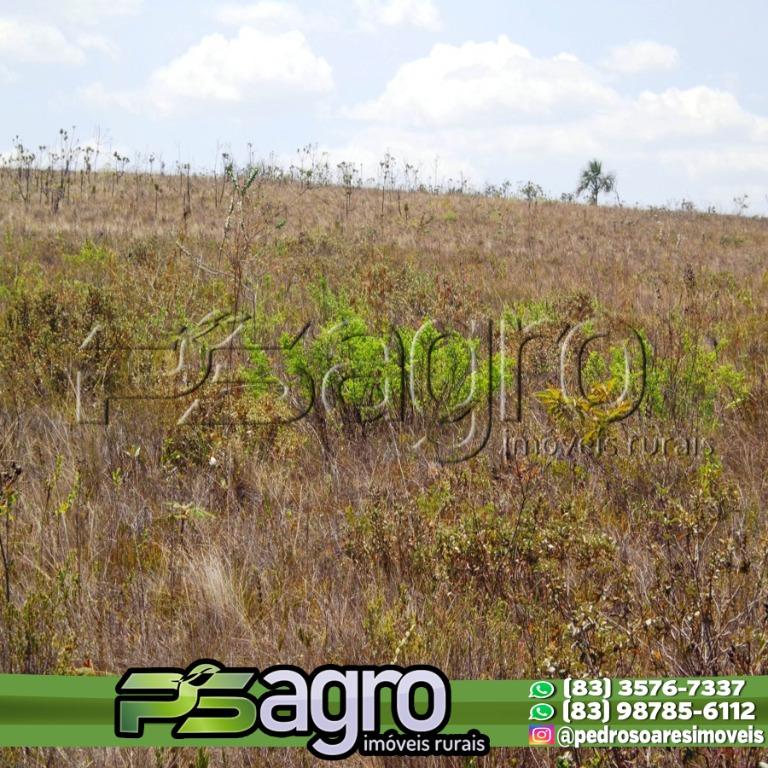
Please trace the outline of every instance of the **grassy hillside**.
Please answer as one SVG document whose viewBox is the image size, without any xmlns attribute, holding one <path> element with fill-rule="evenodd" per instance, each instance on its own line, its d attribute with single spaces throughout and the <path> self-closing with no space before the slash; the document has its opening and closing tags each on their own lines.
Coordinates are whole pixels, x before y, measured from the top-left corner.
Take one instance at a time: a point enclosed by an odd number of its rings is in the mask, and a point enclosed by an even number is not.
<svg viewBox="0 0 768 768">
<path fill-rule="evenodd" d="M 69 179 L 64 189 L 6 171 L 0 184 L 0 459 L 6 480 L 0 498 L 1 582 L 0 669 L 38 673 L 119 672 L 129 666 L 183 664 L 205 655 L 231 664 L 432 663 L 454 678 L 552 676 L 656 676 L 768 674 L 768 526 L 764 515 L 768 493 L 768 221 L 665 210 L 644 211 L 484 196 L 320 186 L 258 177 L 247 191 L 220 179 L 102 173 Z M 558 355 L 545 345 L 532 345 L 526 370 L 524 424 L 508 428 L 595 446 L 592 430 L 623 445 L 632 436 L 700 439 L 711 448 L 696 457 L 642 449 L 597 455 L 591 450 L 525 456 L 503 449 L 499 422 L 489 446 L 471 461 L 445 465 L 421 438 L 468 396 L 480 404 L 486 391 L 467 389 L 467 346 L 449 337 L 437 362 L 438 394 L 420 414 L 409 406 L 374 421 L 385 362 L 381 350 L 393 325 L 409 340 L 424 322 L 469 336 L 474 320 L 481 340 L 486 319 L 508 326 L 510 387 L 514 379 L 513 331 L 535 323 L 555 338 L 560 328 L 593 318 L 632 324 L 646 342 L 649 358 L 644 402 L 631 418 L 608 424 L 599 409 L 617 394 L 619 348 L 608 342 L 587 363 L 591 398 L 556 400 Z M 4 765 L 310 765 L 302 753 L 212 752 L 204 754 L 5 752 Z M 742 750 L 703 755 L 661 752 L 582 755 L 582 765 L 755 765 L 757 757 Z M 217 351 L 218 385 L 180 397 L 202 373 L 208 353 L 239 328 L 237 340 Z M 319 390 L 328 365 L 341 360 L 369 379 L 328 380 L 328 409 Z M 476 765 L 546 765 L 544 755 L 496 752 Z M 302 411 L 306 372 L 316 391 L 311 412 L 291 425 L 266 424 Z M 152 399 L 113 400 L 108 427 L 79 422 L 99 420 L 104 396 L 152 394 Z M 287 356 L 254 347 L 284 344 L 310 320 L 313 325 Z M 280 359 L 291 384 L 287 398 L 270 377 Z M 123 353 L 129 347 L 163 347 L 167 351 Z M 396 375 L 393 403 L 406 393 Z"/>
</svg>

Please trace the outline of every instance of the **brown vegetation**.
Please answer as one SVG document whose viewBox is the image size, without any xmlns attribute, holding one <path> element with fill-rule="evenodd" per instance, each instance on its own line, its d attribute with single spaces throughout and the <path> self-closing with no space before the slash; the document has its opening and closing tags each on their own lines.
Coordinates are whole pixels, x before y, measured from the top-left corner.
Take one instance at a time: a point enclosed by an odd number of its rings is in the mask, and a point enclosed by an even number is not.
<svg viewBox="0 0 768 768">
<path fill-rule="evenodd" d="M 2 561 L 0 669 L 13 672 L 68 673 L 87 667 L 112 674 L 136 665 L 186 664 L 201 656 L 250 665 L 390 662 L 435 664 L 453 678 L 768 674 L 768 528 L 763 517 L 768 495 L 768 222 L 663 209 L 647 211 L 495 197 L 322 185 L 258 174 L 251 184 L 184 175 L 94 173 L 50 182 L 5 170 L 0 187 L 0 460 L 20 466 L 0 494 Z M 75 422 L 75 384 L 80 369 L 94 391 L 149 386 L 152 372 L 120 363 L 115 348 L 166 343 L 181 326 L 191 327 L 211 311 L 248 311 L 263 341 L 299 331 L 310 318 L 318 329 L 351 314 L 380 330 L 392 323 L 413 329 L 430 317 L 465 332 L 473 318 L 546 315 L 553 322 L 582 319 L 596 309 L 641 328 L 652 348 L 653 400 L 630 422 L 609 426 L 619 434 L 641 428 L 651 434 L 700 434 L 716 449 L 713 457 L 610 456 L 502 457 L 493 449 L 466 463 L 444 467 L 412 448 L 416 427 L 394 423 L 362 424 L 358 414 L 320 410 L 290 427 L 250 426 L 249 420 L 285 407 L 272 393 L 241 386 L 201 407 L 203 417 L 175 424 L 187 403 L 123 401 L 106 428 Z M 82 752 L 6 750 L 3 765 L 310 765 L 309 756 L 296 752 Z M 755 765 L 749 751 L 703 752 L 584 752 L 580 765 Z M 501 751 L 470 765 L 550 765 L 555 754 Z M 97 325 L 101 343 L 80 348 Z M 531 405 L 532 417 L 545 424 L 547 411 Z M 172 379 L 159 377 L 151 385 L 172 390 Z M 577 429 L 553 420 L 554 430 Z"/>
</svg>

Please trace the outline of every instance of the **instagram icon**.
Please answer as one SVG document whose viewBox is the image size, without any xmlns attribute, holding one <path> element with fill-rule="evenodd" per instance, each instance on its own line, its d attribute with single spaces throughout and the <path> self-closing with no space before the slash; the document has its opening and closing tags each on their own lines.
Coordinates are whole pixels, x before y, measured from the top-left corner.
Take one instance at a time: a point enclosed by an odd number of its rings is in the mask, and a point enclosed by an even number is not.
<svg viewBox="0 0 768 768">
<path fill-rule="evenodd" d="M 549 725 L 529 725 L 529 746 L 554 746 L 556 734 L 555 726 Z"/>
</svg>

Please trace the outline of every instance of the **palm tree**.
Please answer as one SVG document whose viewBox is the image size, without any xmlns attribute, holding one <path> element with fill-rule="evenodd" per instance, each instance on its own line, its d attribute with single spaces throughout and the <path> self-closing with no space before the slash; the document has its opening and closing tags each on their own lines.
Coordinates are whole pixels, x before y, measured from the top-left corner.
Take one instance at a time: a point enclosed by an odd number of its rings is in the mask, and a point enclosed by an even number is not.
<svg viewBox="0 0 768 768">
<path fill-rule="evenodd" d="M 582 172 L 577 190 L 577 196 L 588 191 L 590 204 L 597 205 L 600 192 L 610 193 L 615 187 L 616 181 L 616 177 L 614 173 L 603 173 L 602 162 L 594 158 L 586 167 Z"/>
</svg>

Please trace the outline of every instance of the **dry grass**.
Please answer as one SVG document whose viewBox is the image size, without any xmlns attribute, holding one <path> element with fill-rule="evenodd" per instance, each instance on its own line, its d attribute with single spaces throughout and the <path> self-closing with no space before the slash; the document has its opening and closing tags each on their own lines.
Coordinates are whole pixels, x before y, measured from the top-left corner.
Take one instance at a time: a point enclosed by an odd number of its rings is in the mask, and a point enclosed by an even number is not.
<svg viewBox="0 0 768 768">
<path fill-rule="evenodd" d="M 188 199 L 182 178 L 163 177 L 156 214 L 153 180 L 94 176 L 95 191 L 74 185 L 55 213 L 43 194 L 23 203 L 7 172 L 0 185 L 0 341 L 0 460 L 17 462 L 24 472 L 3 495 L 5 565 L 0 664 L 4 672 L 66 673 L 90 663 L 98 672 L 118 672 L 129 666 L 190 662 L 200 656 L 251 665 L 391 662 L 437 664 L 452 678 L 588 675 L 645 676 L 768 674 L 767 474 L 768 222 L 761 220 L 665 211 L 645 211 L 414 192 L 353 191 L 348 212 L 344 189 L 263 181 L 251 188 L 223 241 L 229 196 L 219 204 L 212 180 L 193 178 Z M 291 428 L 176 425 L 168 403 L 129 403 L 119 408 L 109 428 L 79 425 L 73 419 L 75 370 L 87 364 L 92 380 L 125 388 L 130 376 L 109 351 L 77 351 L 97 322 L 110 346 L 156 343 L 212 309 L 255 309 L 259 331 L 274 339 L 282 330 L 298 331 L 307 319 L 330 324 L 338 301 L 373 324 L 416 327 L 428 316 L 465 330 L 472 320 L 543 306 L 555 319 L 579 319 L 596 307 L 641 327 L 654 348 L 654 369 L 673 372 L 658 384 L 659 406 L 638 416 L 631 428 L 662 434 L 702 434 L 716 448 L 716 458 L 588 456 L 503 461 L 494 449 L 457 467 L 440 466 L 409 446 L 415 427 L 369 427 L 319 411 Z M 311 765 L 301 752 L 82 752 L 5 750 L 2 765 L 201 766 Z M 580 756 L 582 766 L 755 765 L 755 754 L 735 752 L 614 752 Z M 240 390 L 212 404 L 232 417 L 278 405 Z M 521 751 L 495 754 L 476 765 L 548 765 L 552 757 Z"/>
</svg>

